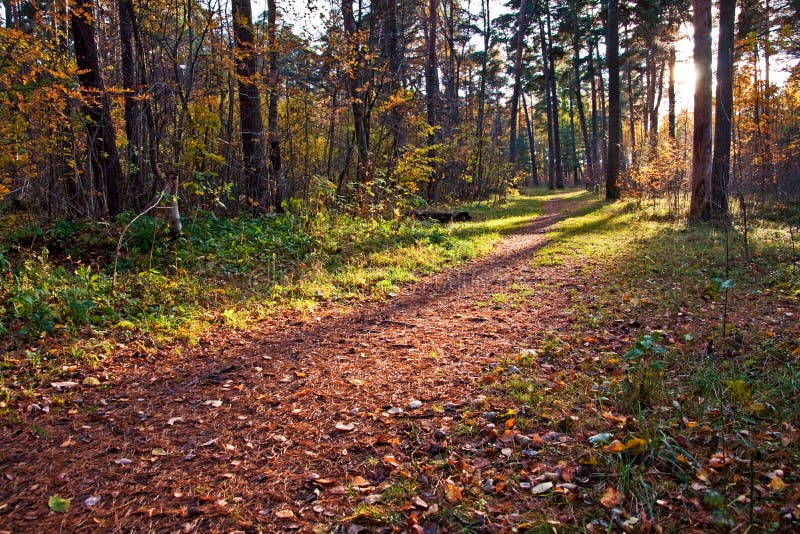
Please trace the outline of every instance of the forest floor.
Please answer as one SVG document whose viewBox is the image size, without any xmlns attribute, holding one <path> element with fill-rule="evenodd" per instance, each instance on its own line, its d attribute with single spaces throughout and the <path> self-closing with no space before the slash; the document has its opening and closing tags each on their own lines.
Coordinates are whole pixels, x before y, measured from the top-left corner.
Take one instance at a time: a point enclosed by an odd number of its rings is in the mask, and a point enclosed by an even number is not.
<svg viewBox="0 0 800 534">
<path fill-rule="evenodd" d="M 800 526 L 797 412 L 774 399 L 791 399 L 800 381 L 796 295 L 789 289 L 760 289 L 729 300 L 730 284 L 718 284 L 714 295 L 704 293 L 705 280 L 687 288 L 646 243 L 657 237 L 650 225 L 634 231 L 624 205 L 608 206 L 583 194 L 552 195 L 543 214 L 507 236 L 490 254 L 405 286 L 388 298 L 347 305 L 324 303 L 312 312 L 288 312 L 242 332 L 219 327 L 207 333 L 195 344 L 149 354 L 132 353 L 124 346 L 95 368 L 74 368 L 59 381 L 43 385 L 19 406 L 20 421 L 0 427 L 0 531 L 188 532 L 432 532 L 672 531 L 677 528 L 791 531 Z M 773 359 L 748 367 L 743 363 L 727 374 L 720 362 L 749 356 L 756 345 Z M 774 389 L 757 387 L 776 368 L 788 373 Z M 715 349 L 708 343 L 724 313 L 727 332 Z M 685 271 L 703 270 L 689 259 Z"/>
</svg>

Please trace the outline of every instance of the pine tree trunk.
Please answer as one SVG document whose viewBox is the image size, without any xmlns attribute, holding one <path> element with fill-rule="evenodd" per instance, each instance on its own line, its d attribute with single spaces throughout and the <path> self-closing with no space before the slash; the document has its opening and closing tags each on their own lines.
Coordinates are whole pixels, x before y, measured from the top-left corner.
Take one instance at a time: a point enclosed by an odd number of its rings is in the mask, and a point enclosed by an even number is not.
<svg viewBox="0 0 800 534">
<path fill-rule="evenodd" d="M 720 0 L 718 56 L 717 65 L 716 102 L 714 136 L 714 145 L 712 167 L 710 195 L 710 206 L 712 217 L 715 221 L 726 223 L 728 214 L 728 188 L 730 173 L 731 136 L 733 95 L 733 63 L 734 27 L 736 0 Z"/>
<path fill-rule="evenodd" d="M 537 166 L 537 161 L 535 145 L 534 131 L 524 93 L 522 93 L 522 103 L 526 124 L 530 152 L 531 166 L 531 174 L 532 186 L 537 187 L 539 184 L 539 180 Z"/>
<path fill-rule="evenodd" d="M 278 90 L 278 77 L 279 73 L 278 60 L 278 48 L 276 19 L 277 9 L 275 0 L 267 0 L 267 17 L 268 61 L 269 65 L 268 78 L 268 115 L 267 113 L 269 150 L 269 178 L 267 187 L 272 193 L 274 207 L 276 211 L 283 212 L 282 202 L 286 197 L 287 185 L 284 170 L 282 166 L 278 114 L 278 105 L 280 98 Z"/>
<path fill-rule="evenodd" d="M 669 62 L 668 67 L 669 71 L 668 92 L 668 134 L 670 139 L 674 140 L 676 136 L 676 105 L 675 82 L 675 72 L 676 56 L 675 47 L 671 46 L 669 53 Z"/>
<path fill-rule="evenodd" d="M 431 159 L 435 158 L 436 152 L 432 145 L 437 144 L 440 136 L 435 128 L 440 127 L 439 120 L 439 88 L 437 43 L 438 21 L 438 0 L 429 0 L 428 8 L 427 49 L 427 58 L 425 68 L 426 101 L 427 123 L 432 130 L 428 137 L 428 143 L 430 148 L 428 155 Z M 439 172 L 435 171 L 429 178 L 427 196 L 429 200 L 435 200 L 436 184 Z"/>
<path fill-rule="evenodd" d="M 525 29 L 525 0 L 521 0 L 518 13 L 517 22 L 516 44 L 514 64 L 514 83 L 510 105 L 509 148 L 509 161 L 513 166 L 515 172 L 519 171 L 519 162 L 517 142 L 518 107 L 520 98 L 522 79 L 522 65 L 523 49 Z"/>
<path fill-rule="evenodd" d="M 110 114 L 110 101 L 100 71 L 98 52 L 95 38 L 93 4 L 90 0 L 75 0 L 70 10 L 73 38 L 84 110 L 87 116 L 88 146 L 95 190 L 104 201 L 104 206 L 98 211 L 102 215 L 116 215 L 123 209 L 120 188 L 123 179 L 114 130 Z"/>
<path fill-rule="evenodd" d="M 606 166 L 606 200 L 616 200 L 620 198 L 620 190 L 618 185 L 620 165 L 621 126 L 620 91 L 619 58 L 619 17 L 618 0 L 608 0 L 607 9 L 607 36 L 606 49 L 608 68 L 608 75 L 609 127 L 608 154 Z"/>
<path fill-rule="evenodd" d="M 693 0 L 694 46 L 694 58 L 697 75 L 694 96 L 694 121 L 692 167 L 691 193 L 689 221 L 710 220 L 709 199 L 709 186 L 712 158 L 712 134 L 711 57 L 711 0 Z"/>
<path fill-rule="evenodd" d="M 257 72 L 257 56 L 254 49 L 255 43 L 252 25 L 252 17 L 250 0 L 232 0 L 233 25 L 236 38 L 237 62 L 237 77 L 244 172 L 244 180 L 242 191 L 250 203 L 249 209 L 270 209 L 274 208 L 267 182 L 267 170 L 265 162 L 264 130 L 261 112 L 260 91 L 255 79 Z"/>
</svg>

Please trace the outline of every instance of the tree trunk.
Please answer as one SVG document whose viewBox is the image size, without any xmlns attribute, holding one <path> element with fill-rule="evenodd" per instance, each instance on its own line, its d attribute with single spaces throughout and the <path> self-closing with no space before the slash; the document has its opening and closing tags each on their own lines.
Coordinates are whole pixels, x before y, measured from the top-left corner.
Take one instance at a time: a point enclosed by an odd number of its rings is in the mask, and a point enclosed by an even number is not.
<svg viewBox="0 0 800 534">
<path fill-rule="evenodd" d="M 668 134 L 670 139 L 674 140 L 676 136 L 676 105 L 675 82 L 675 74 L 676 54 L 674 45 L 670 47 L 669 56 L 669 62 L 668 66 L 669 70 L 668 93 Z"/>
<path fill-rule="evenodd" d="M 278 77 L 279 73 L 278 60 L 278 48 L 276 20 L 277 9 L 275 0 L 267 0 L 267 13 L 268 61 L 269 65 L 268 78 L 268 108 L 269 174 L 268 187 L 273 193 L 273 201 L 276 211 L 283 212 L 282 202 L 286 197 L 286 180 L 284 171 L 282 167 L 278 114 L 278 105 L 280 98 L 278 87 Z"/>
<path fill-rule="evenodd" d="M 534 129 L 530 118 L 529 111 L 525 98 L 524 93 L 522 93 L 522 104 L 525 118 L 530 151 L 531 165 L 531 175 L 532 185 L 536 188 L 539 184 L 539 180 L 537 166 L 537 162 L 535 146 Z"/>
<path fill-rule="evenodd" d="M 133 35 L 132 14 L 128 0 L 118 0 L 117 6 L 119 17 L 122 80 L 124 91 L 124 110 L 128 163 L 130 168 L 127 179 L 133 205 L 138 210 L 142 209 L 145 204 L 141 156 L 143 141 L 141 99 L 140 88 L 137 87 L 136 80 Z"/>
<path fill-rule="evenodd" d="M 697 75 L 694 96 L 694 117 L 691 196 L 689 215 L 689 221 L 710 220 L 709 200 L 709 186 L 712 158 L 711 147 L 712 105 L 711 84 L 711 0 L 693 0 L 694 48 L 694 58 Z"/>
<path fill-rule="evenodd" d="M 555 55 L 552 45 L 552 37 L 549 4 L 546 18 L 547 24 L 547 34 L 548 56 L 552 97 L 552 105 L 554 136 L 554 142 L 556 173 L 555 182 L 556 189 L 564 189 L 564 179 L 563 162 L 561 150 L 559 119 L 559 101 L 557 91 L 557 85 L 555 73 L 555 63 L 554 59 Z"/>
<path fill-rule="evenodd" d="M 358 199 L 362 212 L 366 209 L 366 200 L 363 189 L 371 181 L 372 173 L 372 164 L 369 149 L 369 124 L 367 114 L 366 94 L 363 85 L 363 65 L 364 61 L 363 50 L 359 40 L 353 10 L 352 0 L 342 0 L 342 10 L 345 34 L 349 48 L 349 56 L 345 72 L 345 77 L 351 103 L 354 125 L 355 143 L 358 155 L 357 172 L 357 182 L 362 190 L 358 195 Z"/>
<path fill-rule="evenodd" d="M 548 165 L 548 189 L 555 189 L 556 185 L 555 172 L 556 167 L 555 162 L 555 153 L 554 132 L 555 128 L 554 121 L 554 116 L 550 86 L 550 74 L 547 49 L 547 43 L 544 28 L 544 22 L 540 19 L 539 23 L 543 70 L 545 107 L 546 112 L 548 141 L 547 161 Z"/>
<path fill-rule="evenodd" d="M 250 0 L 232 0 L 233 25 L 236 39 L 237 73 L 244 173 L 244 182 L 242 191 L 250 203 L 250 208 L 273 209 L 274 207 L 266 179 L 267 175 L 265 160 L 264 132 L 261 110 L 260 92 L 255 79 L 257 75 L 257 56 L 254 49 L 255 43 L 252 27 L 252 17 Z"/>
<path fill-rule="evenodd" d="M 438 0 L 429 0 L 428 8 L 427 35 L 427 58 L 425 68 L 426 101 L 427 123 L 431 131 L 428 137 L 429 152 L 428 157 L 432 159 L 437 155 L 433 147 L 441 137 L 436 129 L 440 127 L 439 120 L 439 89 L 437 43 L 438 21 Z M 435 191 L 438 172 L 434 171 L 429 179 L 427 196 L 429 200 L 435 200 Z"/>
<path fill-rule="evenodd" d="M 164 183 L 164 191 L 169 197 L 168 221 L 170 234 L 174 236 L 181 236 L 182 230 L 178 198 L 179 188 L 179 176 L 174 173 L 167 178 L 163 174 L 160 167 L 159 144 L 156 127 L 150 96 L 149 95 L 143 100 L 147 129 L 147 142 L 150 165 L 154 178 L 154 183 Z M 144 60 L 145 56 L 144 49 L 132 0 L 124 0 L 131 17 L 131 23 L 136 52 L 140 88 L 144 92 L 149 86 Z"/>
<path fill-rule="evenodd" d="M 736 0 L 720 0 L 719 7 L 719 33 L 717 71 L 715 124 L 714 129 L 714 143 L 710 195 L 710 207 L 712 218 L 717 221 L 726 223 L 728 214 L 728 187 L 730 172 L 731 135 L 733 94 L 733 63 L 734 27 Z"/>
<path fill-rule="evenodd" d="M 122 210 L 122 201 L 119 188 L 123 180 L 115 136 L 110 114 L 110 103 L 100 71 L 98 52 L 95 39 L 93 5 L 92 0 L 75 0 L 70 11 L 73 38 L 84 110 L 87 116 L 88 146 L 95 190 L 105 202 L 100 214 L 116 215 Z"/>
<path fill-rule="evenodd" d="M 593 45 L 590 41 L 588 48 L 589 55 L 588 60 L 591 95 L 591 125 L 592 129 L 591 144 L 591 150 L 593 167 L 590 176 L 592 186 L 596 185 L 598 180 L 599 174 L 600 157 L 599 150 L 598 113 L 597 99 L 598 99 L 594 56 L 593 51 Z"/>
<path fill-rule="evenodd" d="M 619 57 L 619 17 L 618 0 L 608 0 L 607 10 L 607 36 L 606 49 L 608 68 L 608 75 L 609 127 L 608 154 L 606 166 L 606 200 L 616 200 L 620 198 L 620 190 L 618 185 L 620 164 L 621 125 L 620 92 Z"/>
<path fill-rule="evenodd" d="M 525 29 L 525 0 L 520 0 L 517 25 L 516 44 L 514 64 L 514 83 L 510 105 L 509 148 L 509 162 L 514 166 L 514 172 L 519 171 L 519 162 L 517 140 L 517 132 L 518 106 L 520 98 L 522 79 L 522 67 L 523 49 Z"/>
<path fill-rule="evenodd" d="M 573 20 L 573 59 L 574 81 L 574 93 L 576 105 L 578 110 L 579 122 L 583 140 L 586 163 L 586 171 L 590 181 L 593 181 L 593 163 L 591 146 L 588 138 L 587 125 L 582 98 L 581 84 L 580 61 L 579 53 L 580 49 L 580 31 L 577 14 L 573 6 L 572 16 Z"/>
</svg>

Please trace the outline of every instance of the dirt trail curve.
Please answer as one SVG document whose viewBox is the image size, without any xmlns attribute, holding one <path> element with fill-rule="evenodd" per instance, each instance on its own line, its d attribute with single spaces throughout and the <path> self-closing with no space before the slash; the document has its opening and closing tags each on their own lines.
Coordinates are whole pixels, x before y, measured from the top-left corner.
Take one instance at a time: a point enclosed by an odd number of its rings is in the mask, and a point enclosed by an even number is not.
<svg viewBox="0 0 800 534">
<path fill-rule="evenodd" d="M 557 196 L 548 201 L 545 214 L 503 240 L 490 255 L 407 286 L 394 299 L 348 308 L 323 309 L 309 317 L 296 316 L 268 321 L 256 331 L 234 334 L 211 333 L 195 347 L 154 358 L 118 358 L 103 365 L 112 385 L 109 389 L 69 391 L 66 405 L 44 413 L 32 407 L 21 424 L 0 428 L 0 528 L 15 532 L 88 531 L 253 531 L 310 530 L 310 525 L 329 522 L 353 509 L 342 489 L 356 475 L 375 485 L 388 475 L 372 459 L 389 454 L 405 461 L 432 440 L 435 430 L 453 425 L 450 411 L 433 408 L 466 402 L 479 394 L 481 369 L 518 349 L 535 343 L 563 305 L 563 296 L 545 296 L 534 285 L 546 276 L 529 265 L 532 254 L 546 242 L 546 229 L 575 209 L 574 205 Z M 72 499 L 72 507 L 65 515 L 47 510 L 48 496 L 56 494 Z M 83 501 L 93 495 L 101 499 L 88 510 Z M 403 408 L 403 414 L 388 415 L 389 407 Z M 421 408 L 408 408 L 411 400 L 422 401 Z M 416 439 L 408 439 L 410 427 Z"/>
</svg>

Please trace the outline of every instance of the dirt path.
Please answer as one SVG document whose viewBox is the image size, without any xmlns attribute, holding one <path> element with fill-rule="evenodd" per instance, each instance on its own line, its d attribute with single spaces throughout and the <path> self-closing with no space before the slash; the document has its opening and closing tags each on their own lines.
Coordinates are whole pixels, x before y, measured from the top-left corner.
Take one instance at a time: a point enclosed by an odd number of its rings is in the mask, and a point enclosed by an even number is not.
<svg viewBox="0 0 800 534">
<path fill-rule="evenodd" d="M 480 393 L 480 378 L 486 366 L 538 341 L 564 307 L 565 296 L 541 291 L 536 284 L 551 276 L 529 266 L 532 255 L 546 242 L 546 230 L 575 206 L 556 196 L 547 203 L 546 214 L 502 241 L 492 254 L 403 288 L 397 298 L 356 307 L 323 309 L 309 317 L 294 316 L 265 323 L 259 330 L 246 333 L 207 336 L 198 347 L 152 359 L 118 358 L 94 374 L 112 385 L 107 389 L 76 388 L 60 395 L 67 403 L 59 408 L 45 395 L 28 408 L 22 424 L 1 428 L 0 527 L 16 532 L 93 530 L 106 532 L 139 531 L 310 531 L 315 524 L 329 525 L 352 510 L 352 487 L 370 488 L 380 484 L 389 473 L 379 460 L 387 455 L 403 461 L 441 441 L 437 433 L 452 427 L 452 406 L 470 402 Z M 72 499 L 69 513 L 57 514 L 47 510 L 48 497 L 55 494 Z M 92 495 L 101 499 L 88 510 L 83 502 Z M 408 407 L 412 399 L 423 403 L 419 408 Z"/>
</svg>

